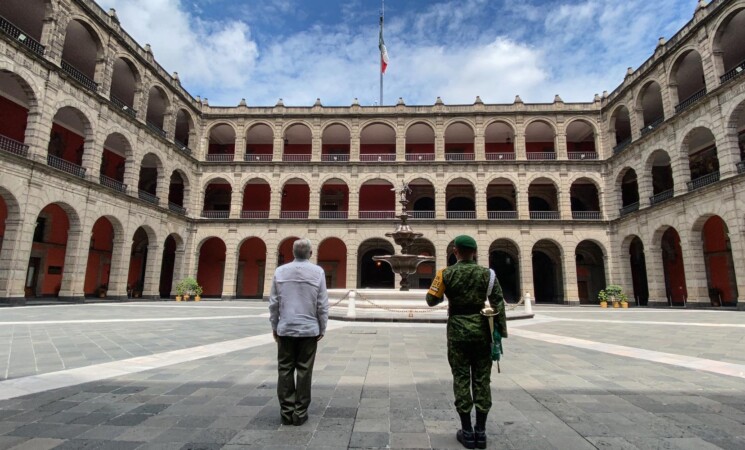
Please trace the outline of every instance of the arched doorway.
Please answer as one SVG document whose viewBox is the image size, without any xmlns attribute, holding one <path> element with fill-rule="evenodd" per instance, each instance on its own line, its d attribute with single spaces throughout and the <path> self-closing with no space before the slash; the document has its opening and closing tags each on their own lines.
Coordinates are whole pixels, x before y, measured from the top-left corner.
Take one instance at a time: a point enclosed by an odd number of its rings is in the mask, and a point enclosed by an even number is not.
<svg viewBox="0 0 745 450">
<path fill-rule="evenodd" d="M 407 161 L 430 161 L 435 159 L 435 135 L 434 130 L 429 124 L 423 123 L 417 123 L 410 126 L 406 131 L 406 143 L 405 152 Z"/>
<path fill-rule="evenodd" d="M 372 123 L 364 127 L 360 134 L 360 161 L 392 161 L 396 159 L 396 132 L 394 128 L 386 124 L 380 123 Z"/>
<path fill-rule="evenodd" d="M 210 129 L 209 138 L 207 161 L 222 162 L 233 161 L 235 156 L 236 134 L 235 130 L 232 125 L 222 123 L 214 126 Z"/>
<path fill-rule="evenodd" d="M 575 251 L 576 268 L 578 288 L 578 293 L 580 304 L 594 303 L 598 298 L 598 293 L 606 287 L 604 252 L 599 245 L 591 241 L 586 240 L 579 243 Z"/>
<path fill-rule="evenodd" d="M 92 230 L 88 253 L 86 273 L 84 285 L 84 295 L 91 297 L 97 297 L 104 298 L 108 290 L 109 279 L 112 261 L 115 233 L 114 228 L 110 220 L 105 217 L 101 217 L 95 223 Z"/>
<path fill-rule="evenodd" d="M 238 258 L 238 266 L 236 284 L 236 293 L 238 297 L 245 298 L 262 298 L 264 291 L 265 268 L 266 264 L 267 249 L 264 241 L 256 237 L 252 237 L 244 241 L 240 247 Z"/>
<path fill-rule="evenodd" d="M 138 186 L 138 194 L 139 198 L 153 204 L 158 205 L 160 200 L 157 196 L 158 192 L 158 184 L 165 182 L 161 179 L 164 178 L 163 169 L 163 165 L 159 157 L 152 153 L 148 153 L 143 158 L 140 166 Z"/>
<path fill-rule="evenodd" d="M 675 228 L 669 227 L 664 233 L 661 240 L 661 245 L 666 294 L 669 304 L 674 305 L 683 306 L 687 300 L 687 289 L 683 255 L 680 243 L 680 236 Z"/>
<path fill-rule="evenodd" d="M 68 241 L 68 236 L 71 226 L 70 216 L 60 205 L 53 203 L 42 209 L 37 218 L 36 225 L 34 230 L 32 248 L 25 283 L 25 297 L 58 297 L 64 280 L 65 266 Z"/>
<path fill-rule="evenodd" d="M 525 142 L 527 159 L 532 160 L 556 160 L 556 150 L 555 145 L 556 131 L 552 125 L 541 120 L 537 120 L 530 123 L 525 130 Z"/>
<path fill-rule="evenodd" d="M 620 185 L 621 203 L 620 214 L 624 215 L 639 209 L 639 196 L 637 175 L 634 169 L 630 168 L 627 168 L 622 171 L 622 175 L 620 178 Z"/>
<path fill-rule="evenodd" d="M 27 148 L 24 144 L 29 112 L 35 100 L 31 94 L 31 89 L 23 79 L 12 73 L 0 70 L 0 145 L 3 149 L 23 156 L 27 156 Z"/>
<path fill-rule="evenodd" d="M 295 241 L 300 238 L 293 236 L 285 239 L 281 242 L 278 248 L 277 257 L 277 265 L 278 267 L 282 265 L 294 261 L 293 245 Z"/>
<path fill-rule="evenodd" d="M 651 206 L 668 199 L 673 197 L 674 191 L 674 182 L 671 161 L 669 155 L 663 150 L 656 150 L 649 158 L 647 165 L 650 169 L 652 177 L 653 196 L 650 199 Z"/>
<path fill-rule="evenodd" d="M 167 136 L 164 130 L 165 119 L 170 107 L 168 96 L 163 89 L 157 86 L 154 86 L 150 88 L 148 96 L 148 103 L 146 113 L 146 121 L 150 130 L 163 137 Z"/>
<path fill-rule="evenodd" d="M 246 134 L 246 138 L 245 161 L 271 161 L 273 156 L 274 133 L 272 128 L 265 124 L 254 124 L 249 128 Z"/>
<path fill-rule="evenodd" d="M 149 240 L 148 234 L 143 227 L 139 227 L 134 233 L 131 247 L 129 271 L 127 281 L 127 292 L 129 297 L 138 298 L 142 297 L 142 294 L 145 287 L 145 279 L 148 268 L 147 268 Z"/>
<path fill-rule="evenodd" d="M 383 239 L 374 238 L 364 241 L 360 246 L 358 250 L 358 288 L 367 289 L 393 289 L 395 284 L 395 276 L 390 266 L 384 262 L 372 260 L 373 256 L 388 255 L 394 254 L 394 250 L 391 243 Z"/>
<path fill-rule="evenodd" d="M 285 130 L 283 156 L 283 161 L 296 162 L 310 161 L 312 153 L 312 133 L 309 127 L 304 124 L 298 123 L 292 125 Z"/>
<path fill-rule="evenodd" d="M 222 178 L 210 180 L 204 191 L 204 200 L 202 213 L 202 217 L 214 219 L 224 219 L 229 218 L 232 200 L 232 186 L 228 181 Z"/>
<path fill-rule="evenodd" d="M 445 145 L 445 156 L 446 160 L 455 161 L 461 161 L 466 160 L 470 161 L 474 160 L 474 144 L 475 134 L 472 127 L 466 123 L 462 122 L 455 122 L 447 127 L 445 131 L 444 141 Z"/>
<path fill-rule="evenodd" d="M 310 190 L 309 186 L 304 180 L 298 179 L 292 179 L 284 184 L 282 191 L 280 218 L 285 219 L 307 219 L 310 207 Z"/>
<path fill-rule="evenodd" d="M 562 256 L 562 250 L 555 242 L 547 240 L 541 240 L 534 245 L 532 252 L 533 283 L 535 291 L 535 299 L 537 303 L 564 303 Z"/>
<path fill-rule="evenodd" d="M 339 179 L 331 179 L 325 181 L 321 187 L 320 194 L 320 204 L 319 219 L 348 219 L 349 191 L 348 187 L 344 181 Z"/>
<path fill-rule="evenodd" d="M 510 302 L 515 302 L 519 301 L 521 289 L 520 290 L 520 283 L 519 250 L 515 243 L 507 239 L 498 239 L 493 242 L 489 249 L 489 266 L 495 273 L 502 289 L 505 301 Z"/>
<path fill-rule="evenodd" d="M 63 107 L 54 116 L 48 147 L 47 164 L 53 167 L 82 178 L 85 174 L 85 170 L 82 166 L 85 148 L 85 142 L 91 133 L 90 123 L 83 113 L 73 107 Z"/>
<path fill-rule="evenodd" d="M 511 125 L 506 123 L 497 121 L 491 123 L 487 126 L 484 134 L 486 158 L 488 160 L 515 160 L 514 135 L 514 131 Z"/>
<path fill-rule="evenodd" d="M 594 128 L 589 122 L 582 120 L 576 120 L 567 125 L 566 134 L 566 144 L 569 160 L 576 160 L 597 159 Z"/>
<path fill-rule="evenodd" d="M 643 123 L 643 127 L 640 131 L 643 136 L 652 131 L 664 121 L 664 111 L 660 84 L 652 80 L 641 89 L 637 106 L 638 123 Z"/>
<path fill-rule="evenodd" d="M 450 182 L 446 187 L 446 217 L 449 219 L 476 219 L 475 200 L 475 189 L 473 185 L 470 181 L 463 179 L 457 179 Z"/>
<path fill-rule="evenodd" d="M 224 272 L 226 253 L 226 245 L 220 238 L 212 237 L 203 242 L 199 250 L 199 255 L 197 275 L 197 281 L 203 289 L 202 297 L 213 298 L 219 298 L 222 296 Z"/>
<path fill-rule="evenodd" d="M 628 146 L 632 142 L 632 137 L 629 111 L 627 107 L 622 105 L 615 110 L 611 119 L 612 123 L 611 133 L 615 140 L 613 151 L 614 153 L 618 153 Z"/>
<path fill-rule="evenodd" d="M 362 184 L 359 191 L 359 210 L 358 214 L 360 219 L 392 219 L 395 215 L 395 203 L 396 199 L 392 184 L 385 180 L 376 179 L 368 181 Z"/>
<path fill-rule="evenodd" d="M 703 250 L 706 269 L 708 292 L 712 306 L 736 306 L 738 298 L 738 291 L 728 227 L 721 217 L 713 216 L 705 222 L 702 232 Z"/>
<path fill-rule="evenodd" d="M 337 123 L 329 126 L 324 129 L 322 135 L 322 161 L 331 162 L 342 162 L 349 161 L 350 151 L 350 143 L 351 135 L 349 130 L 346 126 Z"/>
<path fill-rule="evenodd" d="M 258 178 L 249 180 L 245 185 L 243 192 L 243 201 L 241 213 L 241 218 L 246 219 L 267 219 L 269 216 L 271 197 L 271 187 L 264 179 Z"/>
<path fill-rule="evenodd" d="M 634 236 L 629 246 L 630 265 L 631 271 L 634 294 L 634 299 L 637 305 L 642 306 L 647 306 L 649 298 L 649 294 L 646 265 L 646 260 L 643 243 L 639 237 Z"/>
<path fill-rule="evenodd" d="M 341 239 L 335 238 L 328 238 L 321 242 L 318 248 L 318 255 L 317 257 L 318 265 L 323 268 L 326 276 L 326 284 L 328 289 L 341 289 L 346 288 L 347 247 Z"/>
<path fill-rule="evenodd" d="M 166 239 L 164 243 L 160 276 L 159 288 L 160 298 L 170 298 L 173 286 L 176 262 L 176 254 L 180 241 L 177 241 L 178 236 L 171 234 Z"/>
</svg>

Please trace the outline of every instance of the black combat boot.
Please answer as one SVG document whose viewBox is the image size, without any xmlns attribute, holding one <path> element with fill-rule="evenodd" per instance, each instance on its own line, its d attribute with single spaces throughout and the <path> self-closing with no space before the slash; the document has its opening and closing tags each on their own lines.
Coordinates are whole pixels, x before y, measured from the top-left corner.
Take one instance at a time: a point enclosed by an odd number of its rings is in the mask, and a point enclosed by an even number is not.
<svg viewBox="0 0 745 450">
<path fill-rule="evenodd" d="M 475 444 L 476 448 L 482 449 L 486 449 L 487 446 L 486 439 L 485 427 L 488 413 L 477 411 L 476 412 L 476 423 L 474 436 L 475 440 Z"/>
<path fill-rule="evenodd" d="M 457 431 L 456 436 L 457 440 L 467 449 L 475 449 L 475 441 L 474 434 L 471 422 L 471 418 L 470 413 L 459 413 L 461 421 L 462 429 Z"/>
</svg>

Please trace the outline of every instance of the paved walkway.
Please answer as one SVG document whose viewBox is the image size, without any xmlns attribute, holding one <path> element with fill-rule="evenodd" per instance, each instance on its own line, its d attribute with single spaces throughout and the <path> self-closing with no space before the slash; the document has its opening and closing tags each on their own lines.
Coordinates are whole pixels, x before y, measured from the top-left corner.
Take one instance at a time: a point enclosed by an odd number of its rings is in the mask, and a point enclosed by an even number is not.
<svg viewBox="0 0 745 450">
<path fill-rule="evenodd" d="M 264 303 L 204 303 L 198 304 L 162 303 L 5 308 L 0 317 L 0 390 L 0 449 L 94 448 L 99 449 L 378 448 L 460 448 L 453 436 L 458 424 L 452 405 L 451 378 L 446 358 L 443 324 L 369 324 L 334 322 L 318 350 L 310 419 L 301 427 L 281 426 L 276 398 L 276 347 L 272 341 Z M 745 447 L 745 315 L 736 312 L 661 310 L 602 311 L 594 308 L 537 307 L 534 321 L 512 322 L 501 374 L 493 373 L 494 407 L 489 417 L 490 448 L 527 449 L 741 449 Z"/>
</svg>

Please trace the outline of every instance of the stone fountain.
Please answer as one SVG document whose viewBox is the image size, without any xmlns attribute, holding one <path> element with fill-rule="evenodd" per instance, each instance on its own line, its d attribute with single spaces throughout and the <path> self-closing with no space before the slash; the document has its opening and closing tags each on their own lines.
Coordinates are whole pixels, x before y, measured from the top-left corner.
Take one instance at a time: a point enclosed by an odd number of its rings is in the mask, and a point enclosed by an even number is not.
<svg viewBox="0 0 745 450">
<path fill-rule="evenodd" d="M 423 233 L 414 232 L 410 225 L 408 225 L 407 221 L 409 217 L 407 210 L 408 202 L 409 204 L 408 195 L 412 192 L 407 183 L 403 182 L 400 189 L 395 188 L 391 189 L 399 194 L 399 202 L 401 205 L 401 213 L 397 216 L 400 220 L 394 232 L 386 233 L 386 236 L 392 237 L 395 243 L 401 247 L 401 254 L 374 256 L 373 261 L 383 261 L 390 265 L 393 272 L 400 275 L 400 291 L 408 291 L 409 287 L 408 276 L 416 272 L 418 266 L 424 262 L 434 262 L 434 257 L 409 254 L 409 250 L 414 241 L 423 235 Z"/>
</svg>

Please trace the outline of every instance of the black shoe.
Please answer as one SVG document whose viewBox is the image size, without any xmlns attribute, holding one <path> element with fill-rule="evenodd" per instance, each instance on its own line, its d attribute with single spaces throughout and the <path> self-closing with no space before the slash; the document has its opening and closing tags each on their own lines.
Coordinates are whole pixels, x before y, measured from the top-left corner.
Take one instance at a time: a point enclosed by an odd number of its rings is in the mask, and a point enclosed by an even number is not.
<svg viewBox="0 0 745 450">
<path fill-rule="evenodd" d="M 465 448 L 470 449 L 475 449 L 475 442 L 474 433 L 471 431 L 458 430 L 456 434 L 457 439 Z"/>
<path fill-rule="evenodd" d="M 292 418 L 288 418 L 284 416 L 281 416 L 281 421 L 282 425 L 292 425 L 293 423 L 293 422 Z"/>
<path fill-rule="evenodd" d="M 295 416 L 293 416 L 292 423 L 295 426 L 300 426 L 304 424 L 308 419 L 308 415 L 306 415 L 301 417 Z"/>
<path fill-rule="evenodd" d="M 487 447 L 487 439 L 486 435 L 485 430 L 475 430 L 474 434 L 475 436 L 475 444 L 476 448 L 481 449 L 486 449 Z"/>
</svg>

